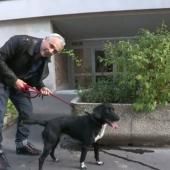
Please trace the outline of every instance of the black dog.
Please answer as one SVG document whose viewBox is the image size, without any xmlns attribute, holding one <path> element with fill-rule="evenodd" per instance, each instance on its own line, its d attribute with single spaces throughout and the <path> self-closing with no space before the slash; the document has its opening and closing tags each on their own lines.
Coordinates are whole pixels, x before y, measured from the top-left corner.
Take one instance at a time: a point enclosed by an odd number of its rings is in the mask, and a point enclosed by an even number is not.
<svg viewBox="0 0 170 170">
<path fill-rule="evenodd" d="M 81 149 L 80 166 L 81 169 L 85 169 L 87 168 L 84 162 L 86 157 L 87 152 L 90 145 L 93 145 L 96 162 L 98 165 L 102 165 L 103 163 L 99 158 L 99 148 L 97 142 L 97 140 L 101 138 L 104 134 L 105 125 L 107 124 L 114 128 L 118 127 L 117 126 L 114 122 L 119 120 L 119 115 L 115 114 L 114 109 L 111 104 L 100 104 L 100 105 L 94 108 L 92 114 L 89 114 L 81 116 L 64 116 L 60 117 L 50 120 L 47 121 L 31 120 L 24 121 L 24 123 L 29 124 L 38 124 L 46 127 L 42 133 L 43 140 L 44 142 L 44 146 L 42 154 L 39 159 L 39 170 L 42 170 L 42 167 L 45 160 L 49 153 L 51 157 L 55 162 L 56 158 L 54 155 L 54 152 L 57 145 L 59 143 L 60 137 L 62 134 L 66 134 L 80 141 L 82 145 Z"/>
</svg>

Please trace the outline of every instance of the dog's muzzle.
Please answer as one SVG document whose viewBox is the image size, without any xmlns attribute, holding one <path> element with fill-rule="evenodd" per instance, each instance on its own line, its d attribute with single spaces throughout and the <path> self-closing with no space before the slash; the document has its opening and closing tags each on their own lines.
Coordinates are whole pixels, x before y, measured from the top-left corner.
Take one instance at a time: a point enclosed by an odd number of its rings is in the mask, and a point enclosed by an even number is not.
<svg viewBox="0 0 170 170">
<path fill-rule="evenodd" d="M 114 129 L 117 129 L 118 128 L 118 124 L 115 122 L 111 122 L 107 120 L 106 119 L 107 124 Z"/>
</svg>

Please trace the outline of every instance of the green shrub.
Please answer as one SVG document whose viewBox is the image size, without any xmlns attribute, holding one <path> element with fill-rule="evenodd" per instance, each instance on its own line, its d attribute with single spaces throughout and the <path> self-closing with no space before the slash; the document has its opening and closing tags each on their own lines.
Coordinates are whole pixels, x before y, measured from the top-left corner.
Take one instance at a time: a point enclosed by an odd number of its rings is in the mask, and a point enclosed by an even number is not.
<svg viewBox="0 0 170 170">
<path fill-rule="evenodd" d="M 124 41 L 120 41 L 116 43 L 107 42 L 104 49 L 105 53 L 105 58 L 100 60 L 107 66 L 115 64 L 117 68 L 117 72 L 113 74 L 114 79 L 112 84 L 107 85 L 109 95 L 106 95 L 111 98 L 105 98 L 105 91 L 107 91 L 103 85 L 99 83 L 100 88 L 97 92 L 96 83 L 94 87 L 90 87 L 95 91 L 90 94 L 91 101 L 96 100 L 97 93 L 100 92 L 104 96 L 100 98 L 99 102 L 128 102 L 132 102 L 134 107 L 136 111 L 151 111 L 155 109 L 158 104 L 167 104 L 170 100 L 170 33 L 167 27 L 163 24 L 157 31 L 153 32 L 146 30 L 141 30 L 138 35 L 136 39 L 132 40 Z M 84 96 L 88 97 L 85 93 Z M 94 98 L 91 97 L 94 95 Z"/>
<path fill-rule="evenodd" d="M 109 78 L 104 78 L 106 79 L 99 79 L 97 82 L 90 85 L 88 90 L 80 88 L 78 94 L 83 102 L 111 102 L 118 103 L 116 102 L 123 103 L 132 102 L 134 101 L 134 97 L 132 94 L 132 87 L 129 86 L 128 87 L 126 82 L 119 81 L 119 79 L 113 82 L 113 79 Z"/>
<path fill-rule="evenodd" d="M 5 114 L 6 115 L 10 114 L 12 117 L 16 117 L 17 113 L 17 112 L 14 106 L 11 101 L 12 100 L 8 100 L 7 106 L 7 110 Z"/>
<path fill-rule="evenodd" d="M 88 90 L 82 90 L 82 88 L 79 92 L 79 96 L 80 96 L 82 101 L 87 102 L 112 102 L 114 99 L 113 95 L 112 97 L 113 91 L 113 84 L 112 80 L 108 80 L 110 79 L 106 80 L 100 80 L 90 86 Z"/>
</svg>

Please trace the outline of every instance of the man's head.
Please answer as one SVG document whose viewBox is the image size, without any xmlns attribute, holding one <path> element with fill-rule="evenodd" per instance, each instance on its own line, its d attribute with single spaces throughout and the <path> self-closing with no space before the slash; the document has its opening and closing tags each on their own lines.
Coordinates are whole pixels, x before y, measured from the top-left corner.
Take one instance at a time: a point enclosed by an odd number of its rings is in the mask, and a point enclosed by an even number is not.
<svg viewBox="0 0 170 170">
<path fill-rule="evenodd" d="M 52 33 L 54 34 L 51 34 L 43 39 L 41 44 L 40 51 L 41 55 L 44 57 L 49 57 L 53 55 L 59 54 L 63 49 L 65 45 L 65 41 L 63 37 L 60 35 L 56 33 Z"/>
</svg>

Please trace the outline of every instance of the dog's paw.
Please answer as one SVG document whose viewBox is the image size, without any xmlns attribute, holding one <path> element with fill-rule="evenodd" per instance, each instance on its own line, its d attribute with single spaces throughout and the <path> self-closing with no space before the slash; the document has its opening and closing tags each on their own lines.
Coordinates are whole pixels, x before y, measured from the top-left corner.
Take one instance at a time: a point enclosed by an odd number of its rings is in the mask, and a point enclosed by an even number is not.
<svg viewBox="0 0 170 170">
<path fill-rule="evenodd" d="M 83 161 L 81 164 L 80 162 L 80 169 L 82 170 L 86 170 L 87 168 L 87 167 Z"/>
<path fill-rule="evenodd" d="M 100 166 L 104 164 L 104 162 L 100 161 L 96 161 L 96 164 Z"/>
</svg>

